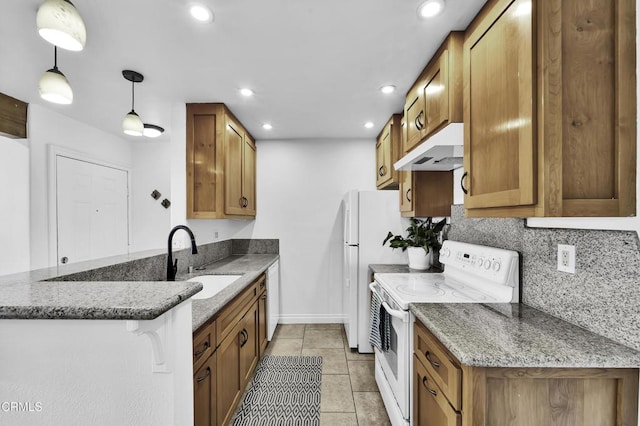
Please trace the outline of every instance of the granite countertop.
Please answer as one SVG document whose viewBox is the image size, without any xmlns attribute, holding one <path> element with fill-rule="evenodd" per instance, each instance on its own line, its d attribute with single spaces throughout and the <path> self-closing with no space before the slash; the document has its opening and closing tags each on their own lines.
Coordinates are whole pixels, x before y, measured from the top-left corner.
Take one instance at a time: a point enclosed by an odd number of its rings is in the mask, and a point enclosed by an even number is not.
<svg viewBox="0 0 640 426">
<path fill-rule="evenodd" d="M 156 318 L 203 289 L 202 283 L 185 281 L 191 278 L 208 274 L 224 274 L 243 275 L 238 280 L 210 299 L 192 299 L 193 331 L 201 326 L 278 259 L 277 254 L 233 255 L 208 265 L 192 274 L 178 275 L 175 282 L 159 281 L 42 281 L 89 269 L 118 263 L 155 254 L 155 251 L 131 256 L 127 255 L 32 271 L 0 277 L 0 319 L 74 319 L 119 320 L 148 320 Z"/>
<path fill-rule="evenodd" d="M 439 273 L 443 271 L 438 268 L 433 266 L 427 270 L 418 270 L 410 269 L 407 264 L 370 264 L 369 267 L 370 271 L 374 273 Z"/>
<path fill-rule="evenodd" d="M 223 290 L 210 298 L 204 299 L 193 299 L 192 304 L 193 330 L 194 332 L 204 324 L 265 271 L 280 257 L 276 254 L 250 254 L 248 255 L 233 255 L 208 265 L 204 269 L 196 270 L 191 274 L 187 274 L 179 275 L 176 279 L 185 280 L 195 278 L 202 275 L 242 275 L 241 277 Z"/>
<path fill-rule="evenodd" d="M 409 308 L 419 321 L 423 323 L 462 364 L 480 367 L 505 367 L 602 368 L 640 368 L 640 352 L 535 309 L 522 304 L 411 304 Z"/>
<path fill-rule="evenodd" d="M 20 282 L 0 285 L 0 319 L 74 319 L 149 320 L 157 317 L 195 294 L 202 289 L 201 283 L 140 281 L 132 282 L 103 282 L 91 281 L 85 282 L 61 281 L 59 282 Z"/>
</svg>

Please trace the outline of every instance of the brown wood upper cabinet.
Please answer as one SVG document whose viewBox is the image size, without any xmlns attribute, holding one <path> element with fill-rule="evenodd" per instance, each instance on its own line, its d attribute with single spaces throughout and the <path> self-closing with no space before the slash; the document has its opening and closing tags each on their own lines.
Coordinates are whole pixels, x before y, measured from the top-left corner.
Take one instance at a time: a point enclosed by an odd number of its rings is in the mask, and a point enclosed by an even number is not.
<svg viewBox="0 0 640 426">
<path fill-rule="evenodd" d="M 463 117 L 462 112 L 462 48 L 464 37 L 464 32 L 451 32 L 439 49 L 420 75 L 410 90 L 407 94 L 404 112 L 407 136 L 403 144 L 402 151 L 406 153 L 447 124 L 454 122 L 462 122 Z"/>
<path fill-rule="evenodd" d="M 4 94 L 0 92 L 0 135 L 12 138 L 27 138 L 27 114 L 28 104 Z"/>
<path fill-rule="evenodd" d="M 186 161 L 187 177 L 187 217 L 208 219 L 229 218 L 254 219 L 256 214 L 256 148 L 254 140 L 224 104 L 216 103 L 187 104 L 187 157 Z"/>
<path fill-rule="evenodd" d="M 399 185 L 399 173 L 393 168 L 393 164 L 400 158 L 401 140 L 401 114 L 395 114 L 388 121 L 378 136 L 376 147 L 376 183 L 377 189 L 398 189 Z"/>
<path fill-rule="evenodd" d="M 465 132 L 464 151 L 466 196 L 464 202 L 468 217 L 600 216 L 635 216 L 636 149 L 635 0 L 595 0 L 587 2 L 580 0 L 490 0 L 468 28 L 464 44 L 464 112 Z"/>
</svg>

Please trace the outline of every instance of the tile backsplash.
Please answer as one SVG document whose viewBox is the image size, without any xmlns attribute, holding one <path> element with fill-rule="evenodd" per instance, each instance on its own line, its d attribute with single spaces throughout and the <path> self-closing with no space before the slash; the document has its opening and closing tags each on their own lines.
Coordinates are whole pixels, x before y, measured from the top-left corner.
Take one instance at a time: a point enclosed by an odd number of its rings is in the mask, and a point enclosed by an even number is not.
<svg viewBox="0 0 640 426">
<path fill-rule="evenodd" d="M 500 218 L 464 218 L 464 206 L 454 205 L 452 209 L 451 223 L 446 232 L 446 238 L 454 240 L 503 248 L 518 251 L 521 255 L 521 297 L 523 303 L 631 347 L 640 350 L 640 244 L 636 231 L 616 231 L 561 229 L 527 228 L 524 219 Z M 576 246 L 576 274 L 571 274 L 557 271 L 557 244 L 568 244 Z"/>
</svg>

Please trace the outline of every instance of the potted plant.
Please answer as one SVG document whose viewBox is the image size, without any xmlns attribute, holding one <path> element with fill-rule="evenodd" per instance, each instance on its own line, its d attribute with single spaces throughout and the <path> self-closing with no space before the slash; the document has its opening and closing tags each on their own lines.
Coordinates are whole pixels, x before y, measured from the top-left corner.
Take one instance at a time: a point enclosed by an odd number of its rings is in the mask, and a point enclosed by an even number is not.
<svg viewBox="0 0 640 426">
<path fill-rule="evenodd" d="M 400 248 L 404 251 L 408 249 L 409 261 L 409 266 L 411 269 L 424 270 L 429 268 L 432 263 L 433 250 L 440 250 L 441 245 L 438 239 L 440 233 L 446 223 L 446 218 L 434 224 L 432 217 L 429 217 L 423 220 L 415 218 L 411 218 L 410 225 L 407 229 L 407 236 L 395 235 L 390 231 L 383 242 L 383 245 L 388 242 L 393 249 Z"/>
</svg>

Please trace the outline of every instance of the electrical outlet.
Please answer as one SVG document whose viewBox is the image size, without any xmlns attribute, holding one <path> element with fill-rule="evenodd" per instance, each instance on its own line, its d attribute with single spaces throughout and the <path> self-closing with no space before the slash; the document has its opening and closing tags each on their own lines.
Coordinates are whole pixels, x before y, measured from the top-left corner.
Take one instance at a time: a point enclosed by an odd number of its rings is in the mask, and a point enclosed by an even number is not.
<svg viewBox="0 0 640 426">
<path fill-rule="evenodd" d="M 574 274 L 575 272 L 575 246 L 571 245 L 558 244 L 557 261 L 557 270 Z"/>
<path fill-rule="evenodd" d="M 220 238 L 219 237 L 218 231 L 215 231 L 214 234 L 214 238 L 216 239 Z"/>
</svg>

